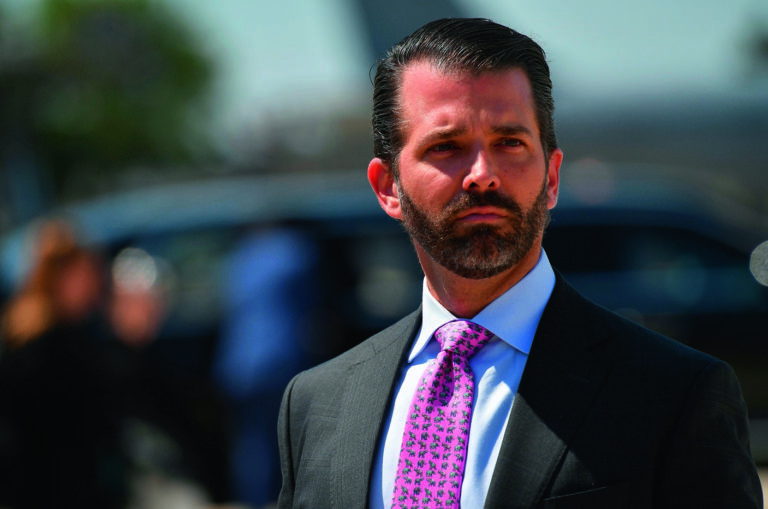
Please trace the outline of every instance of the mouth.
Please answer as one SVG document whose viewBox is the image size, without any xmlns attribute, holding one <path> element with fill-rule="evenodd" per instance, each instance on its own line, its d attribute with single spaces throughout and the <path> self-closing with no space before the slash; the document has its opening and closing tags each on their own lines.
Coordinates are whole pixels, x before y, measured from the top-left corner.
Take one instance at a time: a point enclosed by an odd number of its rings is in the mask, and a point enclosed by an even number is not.
<svg viewBox="0 0 768 509">
<path fill-rule="evenodd" d="M 493 222 L 502 220 L 509 215 L 501 209 L 494 207 L 473 207 L 461 212 L 456 219 L 457 221 L 466 223 Z"/>
</svg>

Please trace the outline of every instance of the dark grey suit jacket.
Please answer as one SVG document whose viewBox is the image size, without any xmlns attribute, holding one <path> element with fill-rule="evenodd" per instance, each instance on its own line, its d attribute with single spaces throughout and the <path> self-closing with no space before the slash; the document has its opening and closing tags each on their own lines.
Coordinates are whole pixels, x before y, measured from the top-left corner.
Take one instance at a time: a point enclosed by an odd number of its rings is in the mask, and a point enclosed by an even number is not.
<svg viewBox="0 0 768 509">
<path fill-rule="evenodd" d="M 749 450 L 746 410 L 735 375 L 727 364 L 642 328 L 584 299 L 558 275 L 556 286 L 540 322 L 513 407 L 485 505 L 486 508 L 677 508 L 762 508 L 761 486 Z M 371 469 L 382 424 L 393 396 L 392 388 L 421 320 L 419 310 L 339 357 L 296 376 L 285 390 L 278 427 L 283 480 L 279 508 L 362 508 L 367 506 Z"/>
</svg>

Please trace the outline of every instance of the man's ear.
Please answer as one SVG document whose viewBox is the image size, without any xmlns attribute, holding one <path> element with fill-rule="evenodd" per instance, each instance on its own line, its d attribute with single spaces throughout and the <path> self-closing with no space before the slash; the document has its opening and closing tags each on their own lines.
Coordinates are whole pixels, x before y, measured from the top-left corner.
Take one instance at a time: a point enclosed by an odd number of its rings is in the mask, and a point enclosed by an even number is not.
<svg viewBox="0 0 768 509">
<path fill-rule="evenodd" d="M 402 220 L 402 215 L 397 185 L 388 163 L 379 158 L 373 158 L 369 164 L 367 173 L 369 182 L 377 198 L 382 209 L 391 217 L 398 220 Z"/>
<path fill-rule="evenodd" d="M 550 152 L 547 173 L 547 205 L 549 209 L 554 208 L 557 202 L 559 190 L 560 174 L 560 169 L 564 155 L 561 149 L 558 148 Z"/>
</svg>

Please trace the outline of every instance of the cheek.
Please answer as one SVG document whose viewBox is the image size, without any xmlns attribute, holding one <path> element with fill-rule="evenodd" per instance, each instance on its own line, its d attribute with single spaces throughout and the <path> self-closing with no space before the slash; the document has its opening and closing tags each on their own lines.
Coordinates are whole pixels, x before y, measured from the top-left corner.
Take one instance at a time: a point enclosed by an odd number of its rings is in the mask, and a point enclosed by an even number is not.
<svg viewBox="0 0 768 509">
<path fill-rule="evenodd" d="M 413 170 L 406 173 L 401 171 L 400 178 L 400 184 L 401 188 L 411 199 L 411 200 L 422 208 L 429 210 L 438 210 L 444 207 L 455 195 L 461 186 L 446 173 L 438 171 L 432 168 L 426 168 L 422 167 L 417 170 Z"/>
</svg>

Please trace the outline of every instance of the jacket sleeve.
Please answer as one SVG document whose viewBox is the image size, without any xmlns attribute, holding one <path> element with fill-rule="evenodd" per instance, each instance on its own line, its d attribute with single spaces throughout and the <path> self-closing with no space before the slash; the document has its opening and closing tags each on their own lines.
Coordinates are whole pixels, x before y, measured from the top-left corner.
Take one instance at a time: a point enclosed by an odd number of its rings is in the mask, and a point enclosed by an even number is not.
<svg viewBox="0 0 768 509">
<path fill-rule="evenodd" d="M 699 508 L 740 508 L 763 509 L 762 489 L 755 465 L 751 456 L 748 431 L 747 411 L 735 373 L 728 365 L 720 361 L 714 361 L 705 367 L 692 386 L 679 418 L 677 428 L 661 471 L 656 506 L 666 508 L 694 507 Z"/>
<path fill-rule="evenodd" d="M 277 507 L 280 509 L 289 509 L 293 507 L 293 503 L 295 486 L 295 471 L 293 459 L 293 449 L 291 441 L 290 424 L 290 402 L 293 388 L 298 376 L 289 382 L 284 392 L 278 420 L 278 440 L 282 479 L 282 486 L 279 494 Z"/>
</svg>

